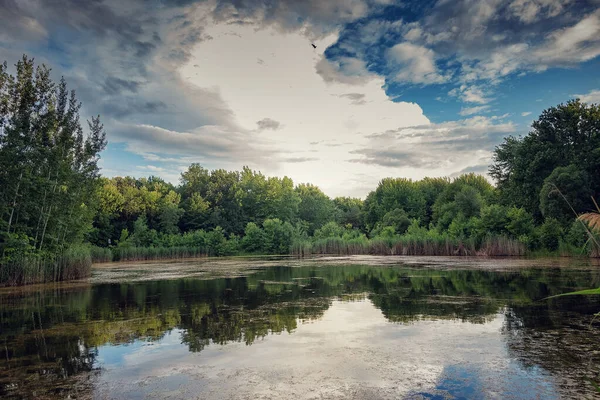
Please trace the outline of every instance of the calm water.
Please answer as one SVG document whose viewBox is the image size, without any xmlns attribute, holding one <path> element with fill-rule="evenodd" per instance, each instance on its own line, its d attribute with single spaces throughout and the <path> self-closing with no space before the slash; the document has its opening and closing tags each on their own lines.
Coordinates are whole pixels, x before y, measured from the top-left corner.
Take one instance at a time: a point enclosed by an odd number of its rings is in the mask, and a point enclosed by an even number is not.
<svg viewBox="0 0 600 400">
<path fill-rule="evenodd" d="M 391 266 L 347 265 L 313 265 L 300 267 L 279 266 L 262 269 L 243 277 L 206 280 L 194 278 L 114 284 L 100 284 L 0 293 L 0 396 L 19 398 L 238 398 L 299 398 L 419 398 L 432 399 L 463 398 L 593 398 L 595 393 L 587 378 L 600 380 L 600 321 L 592 322 L 593 314 L 600 311 L 600 298 L 578 296 L 542 301 L 547 296 L 573 290 L 600 286 L 599 268 L 536 267 L 505 270 L 418 267 L 398 264 Z"/>
</svg>

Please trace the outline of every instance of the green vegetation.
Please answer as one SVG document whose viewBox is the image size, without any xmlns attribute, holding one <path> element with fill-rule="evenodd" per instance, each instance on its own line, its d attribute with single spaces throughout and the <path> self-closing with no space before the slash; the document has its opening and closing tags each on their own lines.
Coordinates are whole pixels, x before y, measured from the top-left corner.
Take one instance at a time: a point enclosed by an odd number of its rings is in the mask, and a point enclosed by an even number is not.
<svg viewBox="0 0 600 400">
<path fill-rule="evenodd" d="M 16 65 L 16 76 L 8 75 L 6 62 L 0 66 L 0 267 L 0 284 L 20 284 L 82 278 L 89 274 L 91 263 L 90 250 L 77 245 L 82 243 L 96 213 L 97 185 L 99 178 L 98 155 L 106 145 L 104 130 L 99 118 L 92 117 L 88 123 L 89 133 L 85 136 L 79 120 L 80 105 L 73 91 L 68 91 L 64 79 L 57 84 L 50 79 L 50 70 L 43 65 L 35 68 L 33 60 L 24 56 Z"/>
<path fill-rule="evenodd" d="M 16 64 L 16 77 L 9 75 L 5 63 L 0 69 L 0 262 L 0 284 L 19 284 L 85 277 L 90 268 L 89 259 L 97 262 L 243 254 L 393 254 L 416 255 L 522 255 L 529 251 L 568 255 L 598 255 L 597 227 L 587 227 L 593 220 L 576 217 L 594 211 L 593 198 L 600 195 L 600 106 L 573 101 L 545 110 L 525 137 L 508 137 L 495 150 L 491 174 L 498 184 L 496 188 L 482 176 L 470 173 L 454 178 L 425 178 L 417 181 L 404 178 L 385 178 L 363 199 L 343 197 L 331 199 L 313 184 L 295 184 L 290 178 L 268 177 L 245 166 L 242 171 L 210 170 L 194 163 L 182 175 L 177 186 L 158 178 L 100 177 L 97 161 L 106 144 L 103 127 L 98 117 L 89 122 L 89 134 L 85 138 L 79 119 L 80 104 L 63 79 L 59 84 L 52 83 L 46 66 L 35 68 L 32 60 L 25 57 Z"/>
</svg>

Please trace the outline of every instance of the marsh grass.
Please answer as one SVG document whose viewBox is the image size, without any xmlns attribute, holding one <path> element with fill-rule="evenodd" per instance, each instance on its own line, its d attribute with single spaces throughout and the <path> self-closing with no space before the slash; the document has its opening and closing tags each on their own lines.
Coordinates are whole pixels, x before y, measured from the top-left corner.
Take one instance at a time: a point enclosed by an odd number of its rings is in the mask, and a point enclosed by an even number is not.
<svg viewBox="0 0 600 400">
<path fill-rule="evenodd" d="M 522 256 L 526 254 L 526 246 L 518 241 L 504 237 L 490 237 L 479 243 L 473 239 L 453 239 L 443 235 L 427 236 L 405 235 L 386 238 L 359 238 L 346 240 L 338 237 L 329 238 L 313 241 L 305 240 L 294 243 L 291 251 L 292 255 L 299 257 L 314 255 L 399 255 L 412 256 Z"/>
<path fill-rule="evenodd" d="M 92 258 L 89 247 L 80 245 L 69 248 L 57 256 L 46 254 L 21 254 L 13 255 L 9 258 L 5 258 L 0 264 L 0 286 L 15 286 L 31 284 L 83 279 L 89 277 L 91 273 Z"/>
<path fill-rule="evenodd" d="M 91 246 L 90 251 L 93 263 L 105 263 L 113 261 L 113 254 L 110 248 L 106 248 L 95 246 Z"/>
<path fill-rule="evenodd" d="M 206 249 L 198 247 L 184 246 L 177 246 L 173 247 L 117 247 L 110 250 L 112 254 L 112 261 L 142 261 L 149 260 L 172 259 L 195 258 L 208 256 L 209 254 Z"/>
</svg>

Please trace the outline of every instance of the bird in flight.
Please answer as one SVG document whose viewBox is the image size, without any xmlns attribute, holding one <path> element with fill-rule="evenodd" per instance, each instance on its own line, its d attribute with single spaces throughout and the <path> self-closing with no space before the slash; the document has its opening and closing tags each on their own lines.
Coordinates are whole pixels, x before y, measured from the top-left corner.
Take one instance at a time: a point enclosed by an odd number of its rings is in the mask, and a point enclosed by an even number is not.
<svg viewBox="0 0 600 400">
<path fill-rule="evenodd" d="M 314 49 L 315 49 L 318 47 L 314 44 L 311 44 Z"/>
</svg>

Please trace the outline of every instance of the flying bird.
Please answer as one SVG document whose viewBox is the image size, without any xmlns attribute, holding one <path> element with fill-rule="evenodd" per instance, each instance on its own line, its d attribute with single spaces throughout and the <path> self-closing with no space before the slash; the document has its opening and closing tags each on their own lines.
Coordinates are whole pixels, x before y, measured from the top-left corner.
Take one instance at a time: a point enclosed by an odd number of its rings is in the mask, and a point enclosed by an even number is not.
<svg viewBox="0 0 600 400">
<path fill-rule="evenodd" d="M 314 44 L 311 44 L 314 49 L 315 49 L 318 47 Z"/>
</svg>

